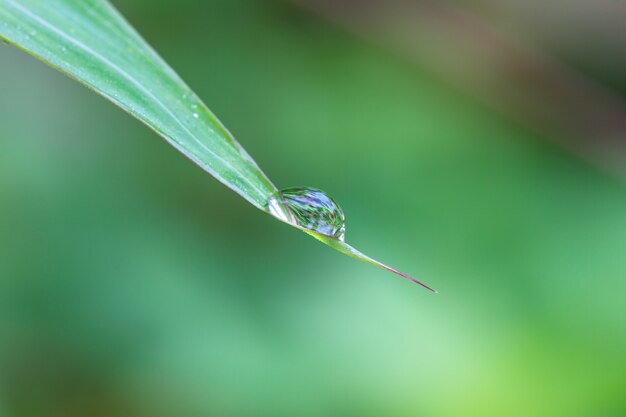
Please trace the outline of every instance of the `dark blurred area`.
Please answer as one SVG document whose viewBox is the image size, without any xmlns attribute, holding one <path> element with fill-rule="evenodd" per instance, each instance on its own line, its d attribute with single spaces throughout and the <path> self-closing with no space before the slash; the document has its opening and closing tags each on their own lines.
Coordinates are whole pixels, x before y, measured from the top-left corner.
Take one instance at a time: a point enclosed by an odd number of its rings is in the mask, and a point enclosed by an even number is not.
<svg viewBox="0 0 626 417">
<path fill-rule="evenodd" d="M 213 0 L 131 0 L 113 3 L 206 102 L 278 186 L 306 185 L 324 189 L 341 204 L 347 216 L 347 241 L 369 254 L 414 275 L 441 291 L 436 296 L 409 282 L 339 254 L 261 213 L 194 165 L 123 111 L 15 48 L 0 43 L 0 417 L 158 416 L 281 417 L 331 416 L 442 417 L 616 417 L 626 415 L 626 190 L 624 185 L 626 154 L 626 3 L 613 0 L 463 0 L 449 1 Z"/>
</svg>

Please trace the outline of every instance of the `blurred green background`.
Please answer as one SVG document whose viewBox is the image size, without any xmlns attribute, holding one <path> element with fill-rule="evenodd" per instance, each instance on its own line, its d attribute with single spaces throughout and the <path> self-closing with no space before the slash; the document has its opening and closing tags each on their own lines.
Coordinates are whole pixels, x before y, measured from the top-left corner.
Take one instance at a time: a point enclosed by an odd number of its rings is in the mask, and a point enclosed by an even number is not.
<svg viewBox="0 0 626 417">
<path fill-rule="evenodd" d="M 148 416 L 292 417 L 525 416 L 617 417 L 626 415 L 626 197 L 623 144 L 624 60 L 611 55 L 621 41 L 609 36 L 616 14 L 591 1 L 599 15 L 563 13 L 552 6 L 533 22 L 532 2 L 508 0 L 502 10 L 489 1 L 446 2 L 445 10 L 472 16 L 470 22 L 491 27 L 498 38 L 518 43 L 557 74 L 530 95 L 543 106 L 540 118 L 514 88 L 520 78 L 503 77 L 478 80 L 457 76 L 476 63 L 490 64 L 465 48 L 455 61 L 454 34 L 425 14 L 418 15 L 434 27 L 418 40 L 429 47 L 412 56 L 395 44 L 413 45 L 411 17 L 397 11 L 393 2 L 377 5 L 403 21 L 392 25 L 355 25 L 342 17 L 383 16 L 364 12 L 371 2 L 347 1 L 338 13 L 326 2 L 242 0 L 130 0 L 114 2 L 133 24 L 206 102 L 279 187 L 304 185 L 322 188 L 339 201 L 347 215 L 347 240 L 369 254 L 416 276 L 441 291 L 436 296 L 405 280 L 339 254 L 261 213 L 201 170 L 120 109 L 11 46 L 0 45 L 0 411 L 1 417 Z M 584 87 L 579 106 L 550 91 L 573 73 Z M 613 116 L 578 125 L 600 107 Z M 509 69 L 520 69 L 522 62 L 505 59 Z"/>
</svg>

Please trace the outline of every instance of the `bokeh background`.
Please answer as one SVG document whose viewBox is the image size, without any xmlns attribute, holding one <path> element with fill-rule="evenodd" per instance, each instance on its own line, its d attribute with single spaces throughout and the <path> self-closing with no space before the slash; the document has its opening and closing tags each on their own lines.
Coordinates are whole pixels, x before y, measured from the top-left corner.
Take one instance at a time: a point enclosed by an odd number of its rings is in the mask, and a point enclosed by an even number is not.
<svg viewBox="0 0 626 417">
<path fill-rule="evenodd" d="M 114 3 L 218 115 L 278 186 L 315 185 L 337 198 L 347 214 L 347 240 L 369 254 L 417 276 L 441 291 L 436 296 L 409 282 L 339 254 L 254 209 L 117 107 L 11 46 L 0 45 L 0 417 L 148 416 L 297 417 L 469 417 L 617 417 L 626 415 L 626 81 L 626 4 L 615 0 L 322 1 L 318 0 L 127 0 Z"/>
</svg>

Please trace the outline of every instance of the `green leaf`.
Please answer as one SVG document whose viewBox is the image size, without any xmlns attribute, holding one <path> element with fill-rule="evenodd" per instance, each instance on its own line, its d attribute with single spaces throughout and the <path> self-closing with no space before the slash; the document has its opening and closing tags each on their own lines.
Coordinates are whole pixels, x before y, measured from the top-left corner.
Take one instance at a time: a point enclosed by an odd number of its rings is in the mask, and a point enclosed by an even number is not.
<svg viewBox="0 0 626 417">
<path fill-rule="evenodd" d="M 0 0 L 0 37 L 22 49 L 102 95 L 144 123 L 195 163 L 258 208 L 271 214 L 268 206 L 269 198 L 279 192 L 254 161 L 206 106 L 168 65 L 141 37 L 106 0 Z M 338 251 L 406 277 L 411 278 L 364 255 L 343 242 L 287 222 L 290 225 L 305 231 Z"/>
<path fill-rule="evenodd" d="M 257 207 L 264 210 L 267 197 L 277 190 L 251 158 L 213 114 L 180 78 L 147 44 L 108 2 L 99 0 L 0 0 L 0 36 L 61 71 L 76 79 L 113 102 L 147 125 L 190 159 Z"/>
</svg>

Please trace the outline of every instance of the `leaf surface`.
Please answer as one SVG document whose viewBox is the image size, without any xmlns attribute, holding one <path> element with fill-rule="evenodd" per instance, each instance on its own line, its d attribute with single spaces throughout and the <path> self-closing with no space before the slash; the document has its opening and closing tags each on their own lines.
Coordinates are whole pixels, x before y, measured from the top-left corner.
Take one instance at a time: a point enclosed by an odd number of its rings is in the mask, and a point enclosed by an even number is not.
<svg viewBox="0 0 626 417">
<path fill-rule="evenodd" d="M 99 0 L 0 0 L 0 36 L 75 79 L 102 95 L 147 125 L 195 163 L 257 207 L 264 210 L 268 197 L 277 190 L 253 160 L 205 105 L 181 79 L 154 51 L 107 1 Z"/>
<path fill-rule="evenodd" d="M 258 208 L 284 221 L 281 217 L 270 212 L 268 202 L 278 191 L 254 161 L 202 101 L 142 38 L 107 0 L 0 0 L 0 37 L 22 49 L 102 95 L 141 121 L 199 166 Z M 424 284 L 363 254 L 342 241 L 301 227 L 291 222 L 285 223 L 304 231 L 329 246 L 349 256 L 398 274 L 432 290 Z"/>
</svg>

